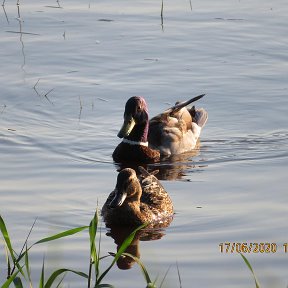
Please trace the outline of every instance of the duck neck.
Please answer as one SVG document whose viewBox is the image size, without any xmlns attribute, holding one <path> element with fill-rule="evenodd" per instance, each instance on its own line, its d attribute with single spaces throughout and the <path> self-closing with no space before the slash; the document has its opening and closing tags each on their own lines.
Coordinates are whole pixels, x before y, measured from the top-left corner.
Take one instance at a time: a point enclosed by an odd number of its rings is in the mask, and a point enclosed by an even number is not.
<svg viewBox="0 0 288 288">
<path fill-rule="evenodd" d="M 136 124 L 133 129 L 129 135 L 125 137 L 125 139 L 136 142 L 140 142 L 145 143 L 147 142 L 148 132 L 149 126 L 149 122 L 148 120 L 140 124 Z"/>
</svg>

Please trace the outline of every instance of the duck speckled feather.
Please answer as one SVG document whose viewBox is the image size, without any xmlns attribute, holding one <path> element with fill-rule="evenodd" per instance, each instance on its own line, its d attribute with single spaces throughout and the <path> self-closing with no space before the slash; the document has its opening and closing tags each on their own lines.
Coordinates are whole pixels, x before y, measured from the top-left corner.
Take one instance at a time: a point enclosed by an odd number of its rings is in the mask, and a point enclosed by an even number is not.
<svg viewBox="0 0 288 288">
<path fill-rule="evenodd" d="M 173 204 L 171 199 L 159 181 L 154 175 L 147 172 L 143 167 L 139 167 L 140 173 L 139 178 L 138 178 L 134 169 L 126 168 L 119 172 L 115 189 L 111 192 L 102 208 L 102 215 L 107 226 L 117 225 L 130 226 L 138 226 L 145 223 L 149 223 L 151 226 L 164 227 L 168 226 L 172 220 L 173 216 Z"/>
</svg>

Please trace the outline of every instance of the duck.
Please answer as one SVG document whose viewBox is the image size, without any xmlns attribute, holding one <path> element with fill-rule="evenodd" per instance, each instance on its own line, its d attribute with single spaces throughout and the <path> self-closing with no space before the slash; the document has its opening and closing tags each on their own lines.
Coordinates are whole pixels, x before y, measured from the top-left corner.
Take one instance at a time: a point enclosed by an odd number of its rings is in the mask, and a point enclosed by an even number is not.
<svg viewBox="0 0 288 288">
<path fill-rule="evenodd" d="M 130 227 L 138 227 L 141 225 L 146 224 L 151 227 L 166 227 L 172 222 L 174 211 L 172 200 L 159 181 L 155 176 L 156 172 L 150 173 L 140 165 L 138 168 L 140 173 L 137 175 L 135 170 L 131 168 L 125 168 L 119 172 L 115 188 L 109 195 L 101 210 L 104 221 L 107 227 L 123 226 Z"/>
<path fill-rule="evenodd" d="M 165 157 L 176 155 L 191 151 L 197 147 L 201 131 L 208 119 L 208 113 L 204 108 L 196 109 L 194 105 L 192 108 L 187 108 L 188 105 L 202 98 L 206 94 L 202 94 L 184 102 L 176 102 L 175 105 L 154 117 L 149 121 L 148 109 L 147 104 L 144 98 L 140 96 L 134 96 L 128 99 L 125 105 L 124 118 L 123 124 L 117 136 L 123 140 L 115 149 L 112 155 L 113 160 L 118 163 L 153 163 L 158 162 Z"/>
</svg>

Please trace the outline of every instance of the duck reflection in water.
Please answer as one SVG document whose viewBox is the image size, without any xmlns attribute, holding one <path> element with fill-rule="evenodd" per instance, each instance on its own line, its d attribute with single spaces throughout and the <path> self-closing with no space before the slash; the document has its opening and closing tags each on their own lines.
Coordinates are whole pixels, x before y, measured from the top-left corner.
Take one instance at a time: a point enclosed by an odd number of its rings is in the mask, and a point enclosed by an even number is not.
<svg viewBox="0 0 288 288">
<path fill-rule="evenodd" d="M 140 241 L 145 241 L 158 240 L 162 238 L 165 234 L 164 228 L 155 228 L 148 229 L 142 229 L 137 231 L 131 243 L 124 252 L 140 259 Z M 117 246 L 117 252 L 123 243 L 132 232 L 133 232 L 134 228 L 130 227 L 124 227 L 114 225 L 109 227 L 109 231 L 106 234 L 114 239 L 114 242 Z M 127 270 L 131 268 L 135 263 L 135 259 L 125 255 L 123 255 L 118 259 L 117 264 L 118 268 L 122 270 Z"/>
<path fill-rule="evenodd" d="M 146 164 L 141 164 L 143 167 L 158 178 L 158 180 L 181 180 L 189 173 L 195 169 L 202 169 L 207 166 L 207 165 L 198 161 L 193 161 L 192 159 L 198 156 L 200 152 L 200 140 L 198 144 L 193 151 L 192 151 L 177 155 L 173 155 L 163 159 L 160 163 Z M 120 163 L 116 164 L 115 162 L 115 166 L 118 171 L 120 171 L 128 167 L 132 168 L 137 172 L 139 163 Z"/>
<path fill-rule="evenodd" d="M 126 251 L 139 258 L 139 241 L 144 239 L 148 240 L 159 239 L 164 235 L 162 228 L 168 227 L 173 219 L 174 210 L 172 200 L 157 178 L 142 167 L 138 167 L 140 173 L 137 177 L 135 170 L 131 168 L 125 168 L 119 172 L 115 189 L 109 195 L 101 211 L 106 226 L 110 228 L 109 236 L 113 237 L 118 248 L 131 232 L 136 228 L 143 224 L 147 224 L 146 228 L 138 231 L 133 241 Z M 118 266 L 127 269 L 132 265 L 133 261 L 130 257 L 122 258 L 117 262 Z"/>
</svg>

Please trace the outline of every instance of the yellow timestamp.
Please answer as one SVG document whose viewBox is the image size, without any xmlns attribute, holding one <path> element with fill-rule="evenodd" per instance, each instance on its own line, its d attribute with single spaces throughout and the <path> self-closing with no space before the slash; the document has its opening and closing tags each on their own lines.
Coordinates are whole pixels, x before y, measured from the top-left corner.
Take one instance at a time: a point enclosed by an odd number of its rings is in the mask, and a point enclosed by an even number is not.
<svg viewBox="0 0 288 288">
<path fill-rule="evenodd" d="M 278 245 L 276 243 L 264 242 L 259 243 L 257 242 L 252 242 L 248 243 L 244 242 L 224 242 L 219 244 L 219 248 L 221 253 L 276 253 L 278 249 Z M 284 243 L 281 247 L 282 248 L 280 249 L 284 251 L 284 253 L 288 253 L 288 243 Z"/>
</svg>

